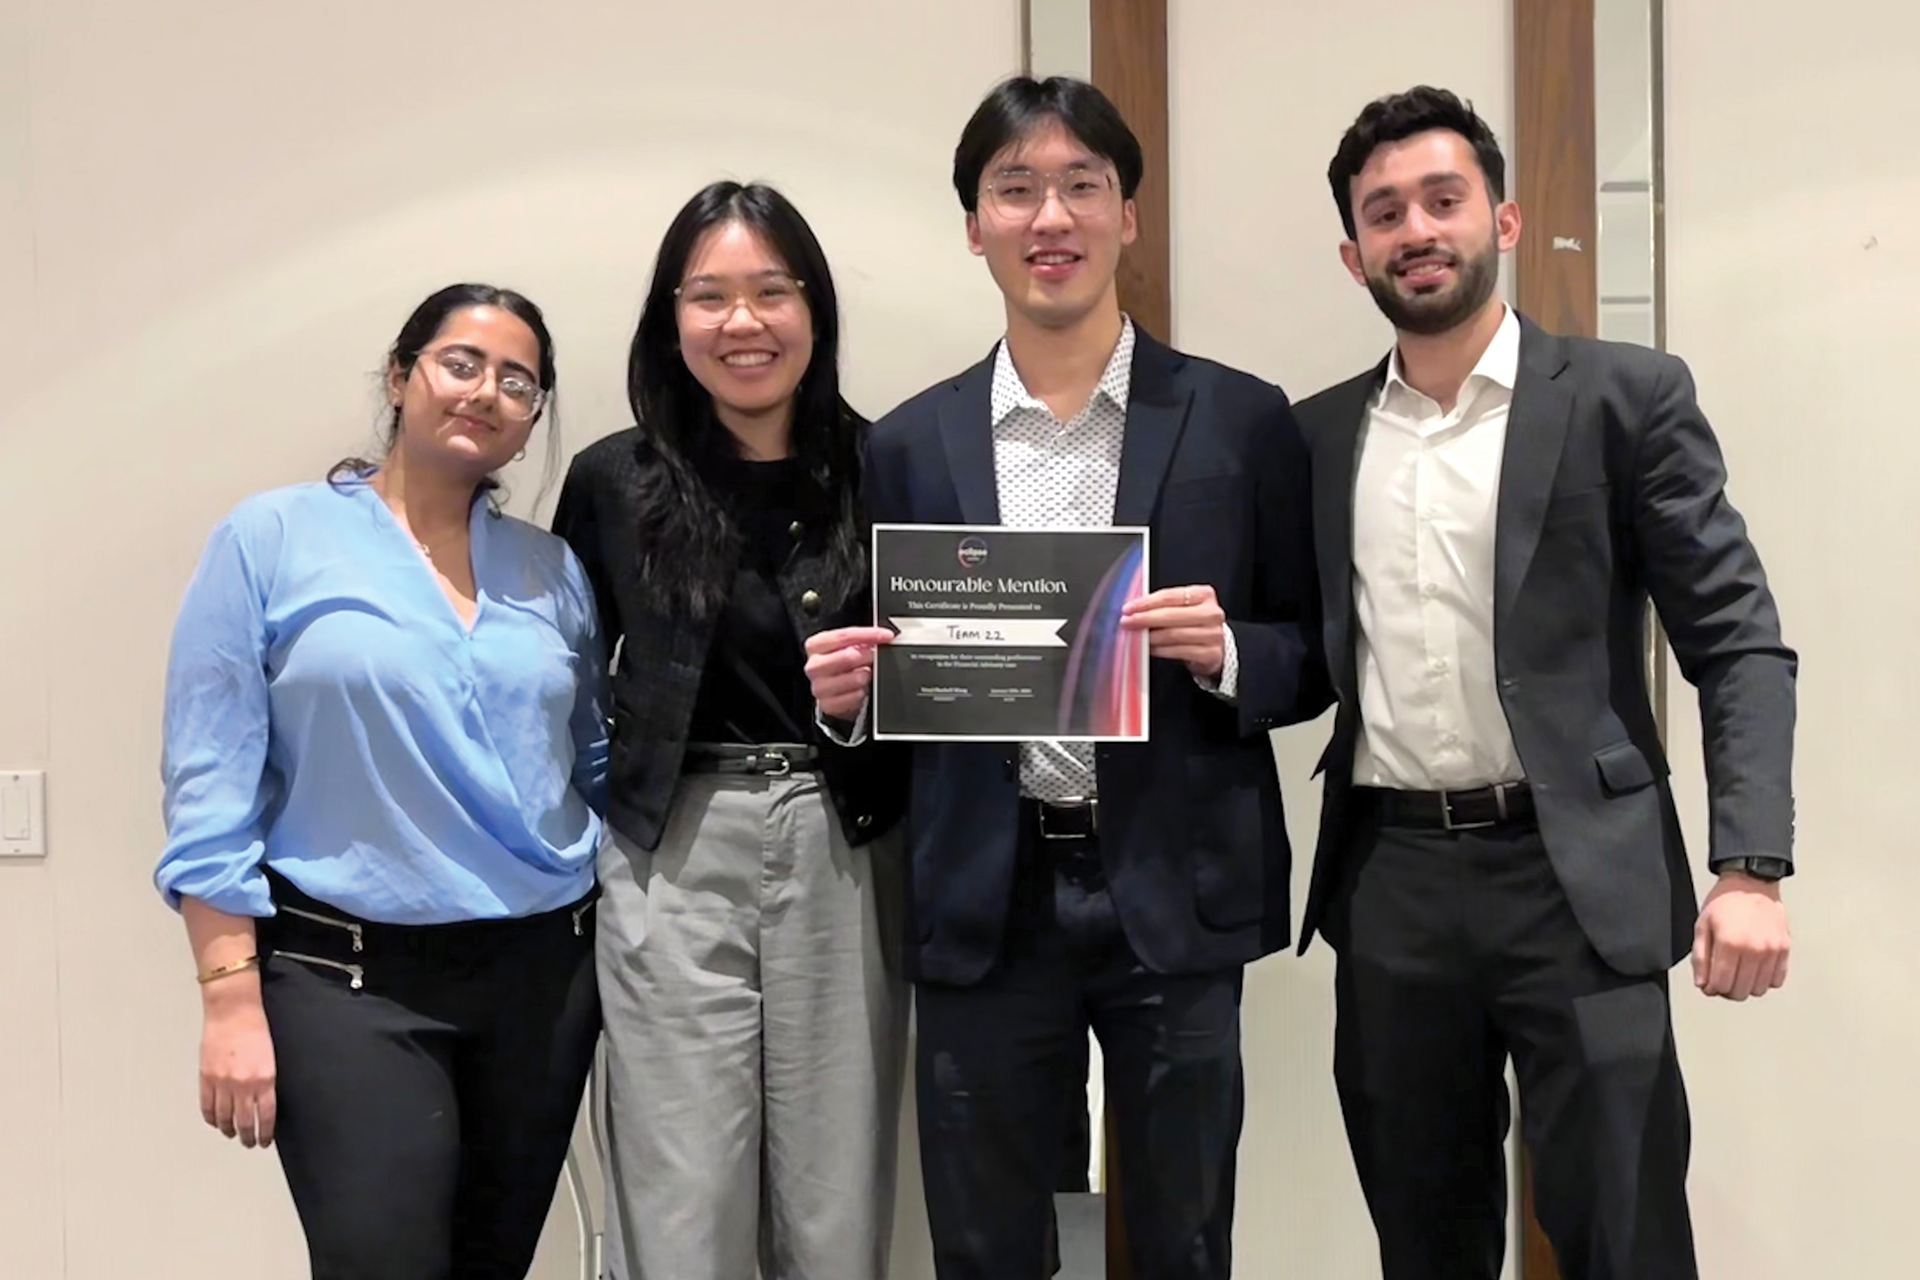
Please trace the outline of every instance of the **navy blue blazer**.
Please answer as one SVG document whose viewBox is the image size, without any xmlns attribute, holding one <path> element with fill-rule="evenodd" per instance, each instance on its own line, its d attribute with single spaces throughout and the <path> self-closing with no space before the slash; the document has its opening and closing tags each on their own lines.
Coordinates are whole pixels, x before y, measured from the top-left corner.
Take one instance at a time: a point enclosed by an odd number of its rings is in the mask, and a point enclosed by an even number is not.
<svg viewBox="0 0 1920 1280">
<path fill-rule="evenodd" d="M 1239 666 L 1237 699 L 1231 705 L 1200 687 L 1182 662 L 1150 661 L 1150 742 L 1100 745 L 1096 750 L 1101 854 L 1115 906 L 1129 942 L 1146 967 L 1161 974 L 1205 972 L 1237 967 L 1289 943 L 1291 853 L 1268 730 L 1316 717 L 1333 702 L 1322 646 L 1307 448 L 1283 391 L 1253 376 L 1170 349 L 1137 329 L 1114 523 L 1150 527 L 1149 586 L 1212 585 L 1234 634 Z M 904 826 L 910 860 L 908 964 L 919 980 L 965 985 L 987 974 L 1000 953 L 1008 915 L 1018 835 L 1017 743 L 911 743 L 911 784 Z M 875 424 L 869 438 L 866 480 L 874 522 L 1000 524 L 990 413 L 993 358 L 989 358 L 911 399 Z"/>
</svg>

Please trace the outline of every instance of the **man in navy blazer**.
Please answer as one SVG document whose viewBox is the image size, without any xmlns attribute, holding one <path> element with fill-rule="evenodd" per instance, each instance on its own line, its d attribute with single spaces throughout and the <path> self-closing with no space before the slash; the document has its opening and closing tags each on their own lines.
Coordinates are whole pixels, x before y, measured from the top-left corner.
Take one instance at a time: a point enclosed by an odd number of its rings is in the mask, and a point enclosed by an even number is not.
<svg viewBox="0 0 1920 1280">
<path fill-rule="evenodd" d="M 1215 1280 L 1229 1275 L 1235 1153 L 1244 1111 L 1238 1019 L 1243 965 L 1288 945 L 1290 854 L 1268 729 L 1314 717 L 1332 702 L 1320 644 L 1307 453 L 1283 392 L 1259 379 L 1165 347 L 1120 310 L 1114 280 L 1121 249 L 1134 238 L 1141 147 L 1111 102 L 1083 81 L 1015 79 L 998 86 L 975 112 L 956 149 L 954 176 L 972 250 L 985 259 L 1006 300 L 1007 335 L 978 365 L 913 397 L 872 428 L 864 477 L 874 522 L 1027 526 L 1149 526 L 1149 593 L 1127 605 L 1125 625 L 1148 633 L 1150 741 L 1135 743 L 914 742 L 906 831 L 912 868 L 907 956 L 917 987 L 919 1126 L 930 1223 L 940 1280 L 1043 1275 L 1047 1223 L 1089 1027 L 1102 1041 L 1135 1273 L 1143 1280 Z M 824 724 L 844 741 L 863 735 L 874 648 L 893 634 L 876 626 L 815 635 L 808 664 Z"/>
</svg>

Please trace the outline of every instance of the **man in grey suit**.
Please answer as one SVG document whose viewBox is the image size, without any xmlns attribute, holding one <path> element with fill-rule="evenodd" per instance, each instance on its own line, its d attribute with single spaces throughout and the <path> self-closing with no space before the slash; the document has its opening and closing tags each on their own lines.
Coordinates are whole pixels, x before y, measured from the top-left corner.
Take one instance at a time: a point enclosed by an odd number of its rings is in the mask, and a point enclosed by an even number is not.
<svg viewBox="0 0 1920 1280">
<path fill-rule="evenodd" d="M 1501 1145 L 1509 1124 L 1505 1061 L 1514 1062 L 1538 1215 L 1568 1280 L 1690 1280 L 1697 1275 L 1685 1186 L 1690 1122 L 1671 1029 L 1667 971 L 1691 953 L 1694 984 L 1709 995 L 1745 1001 L 1785 982 L 1790 938 L 1778 882 L 1792 871 L 1791 763 L 1796 671 L 1760 561 L 1724 491 L 1723 458 L 1681 360 L 1640 347 L 1548 335 L 1497 298 L 1497 258 L 1518 243 L 1521 212 L 1504 197 L 1504 162 L 1490 128 L 1452 93 L 1423 87 L 1369 104 L 1343 139 L 1328 174 L 1347 237 L 1341 256 L 1395 328 L 1396 346 L 1377 366 L 1298 408 L 1312 453 L 1326 648 L 1339 698 L 1301 950 L 1318 931 L 1337 951 L 1336 1078 L 1355 1164 L 1379 1237 L 1385 1280 L 1494 1280 L 1502 1264 L 1506 1195 Z M 1652 603 L 1700 700 L 1709 795 L 1711 892 L 1697 905 L 1646 683 L 1647 604 Z"/>
</svg>

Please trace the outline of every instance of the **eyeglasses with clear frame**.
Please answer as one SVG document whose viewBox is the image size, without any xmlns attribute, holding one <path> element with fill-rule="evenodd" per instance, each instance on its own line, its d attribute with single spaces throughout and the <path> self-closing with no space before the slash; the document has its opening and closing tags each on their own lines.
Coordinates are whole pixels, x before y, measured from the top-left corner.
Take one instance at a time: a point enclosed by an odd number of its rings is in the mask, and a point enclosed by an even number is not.
<svg viewBox="0 0 1920 1280">
<path fill-rule="evenodd" d="M 468 395 L 479 388 L 490 374 L 494 377 L 499 411 L 502 417 L 514 420 L 529 420 L 537 414 L 546 397 L 546 392 L 515 365 L 496 370 L 476 349 L 464 345 L 422 351 L 421 358 L 429 374 L 445 391 Z"/>
<path fill-rule="evenodd" d="M 728 323 L 743 305 L 763 324 L 770 327 L 796 317 L 804 308 L 805 282 L 785 272 L 774 271 L 757 275 L 744 282 L 717 277 L 701 277 L 688 281 L 674 290 L 674 296 L 689 319 L 701 328 L 719 328 Z"/>
<path fill-rule="evenodd" d="M 1010 221 L 1034 217 L 1044 205 L 1049 192 L 1057 193 L 1065 207 L 1077 217 L 1098 215 L 1110 209 L 1119 184 L 1113 171 L 1086 167 L 1074 167 L 1060 172 L 1044 173 L 1022 170 L 1009 170 L 996 175 L 983 185 L 985 193 L 994 210 Z"/>
</svg>

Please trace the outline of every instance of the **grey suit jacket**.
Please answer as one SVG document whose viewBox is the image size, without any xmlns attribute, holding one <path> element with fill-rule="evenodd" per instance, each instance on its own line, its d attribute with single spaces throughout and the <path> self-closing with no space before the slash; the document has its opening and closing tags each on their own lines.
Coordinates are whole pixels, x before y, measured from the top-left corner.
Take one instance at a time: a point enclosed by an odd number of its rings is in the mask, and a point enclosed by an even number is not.
<svg viewBox="0 0 1920 1280">
<path fill-rule="evenodd" d="M 1533 794 L 1546 851 L 1578 921 L 1602 959 L 1629 976 L 1665 970 L 1689 953 L 1697 904 L 1645 677 L 1649 600 L 1700 703 L 1710 807 L 1710 862 L 1741 855 L 1792 858 L 1791 764 L 1797 655 L 1783 643 L 1778 611 L 1744 521 L 1726 497 L 1723 457 L 1682 360 L 1643 347 L 1550 335 L 1522 316 L 1520 369 L 1509 419 L 1497 505 L 1493 677 Z M 1303 952 L 1317 929 L 1342 946 L 1337 912 L 1330 915 L 1351 833 L 1349 802 L 1358 715 L 1351 552 L 1357 451 L 1369 405 L 1385 374 L 1385 360 L 1368 372 L 1322 393 L 1297 409 L 1313 457 L 1315 528 L 1327 656 L 1338 699 L 1333 737 L 1319 766 L 1325 776 L 1320 836 L 1299 947 Z"/>
</svg>

